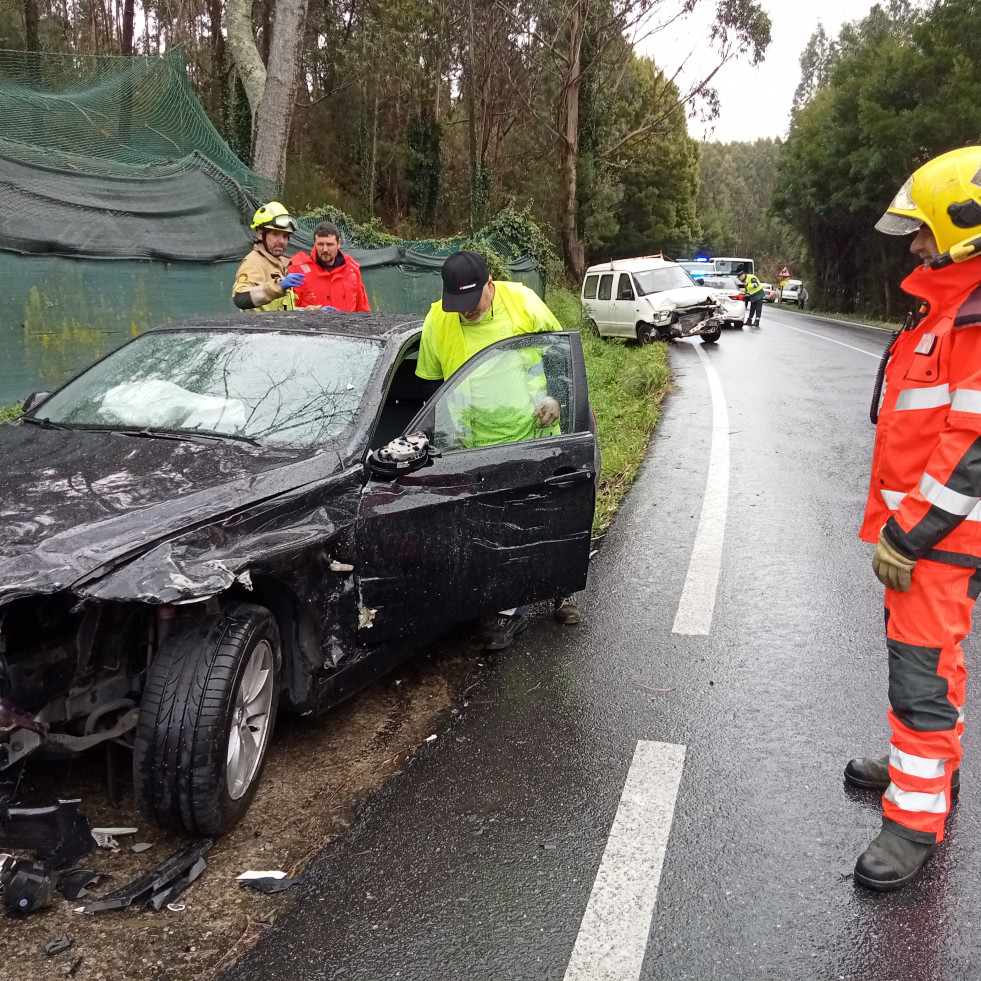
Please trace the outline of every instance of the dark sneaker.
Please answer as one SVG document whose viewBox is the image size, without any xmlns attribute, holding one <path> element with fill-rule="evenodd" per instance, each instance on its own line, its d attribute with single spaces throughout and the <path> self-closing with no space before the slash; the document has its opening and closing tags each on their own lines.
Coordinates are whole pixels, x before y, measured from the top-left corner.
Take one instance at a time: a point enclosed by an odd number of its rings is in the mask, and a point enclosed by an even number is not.
<svg viewBox="0 0 981 981">
<path fill-rule="evenodd" d="M 889 891 L 901 888 L 914 879 L 927 859 L 935 849 L 936 845 L 908 840 L 884 828 L 857 860 L 855 868 L 855 879 L 864 886 L 879 891 Z"/>
<path fill-rule="evenodd" d="M 555 620 L 564 625 L 572 625 L 577 624 L 581 621 L 582 617 L 580 609 L 576 601 L 573 597 L 559 597 L 554 600 L 553 615 Z"/>
<path fill-rule="evenodd" d="M 499 650 L 508 647 L 513 641 L 516 636 L 526 630 L 528 626 L 528 622 L 525 616 L 517 616 L 499 615 L 484 629 L 484 650 Z"/>
<path fill-rule="evenodd" d="M 889 774 L 889 756 L 885 756 L 877 758 L 858 758 L 850 760 L 846 766 L 844 773 L 846 783 L 859 788 L 878 790 L 884 792 L 891 782 Z M 959 769 L 952 774 L 951 785 L 952 794 L 959 792 L 960 780 L 960 774 Z"/>
</svg>

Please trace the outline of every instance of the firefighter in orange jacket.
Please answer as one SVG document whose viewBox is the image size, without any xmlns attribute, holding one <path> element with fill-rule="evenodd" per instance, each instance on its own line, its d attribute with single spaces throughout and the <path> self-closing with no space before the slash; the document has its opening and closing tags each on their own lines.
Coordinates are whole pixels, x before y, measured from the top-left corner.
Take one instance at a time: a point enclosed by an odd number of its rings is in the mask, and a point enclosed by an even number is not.
<svg viewBox="0 0 981 981">
<path fill-rule="evenodd" d="M 333 223 L 321 222 L 314 228 L 314 249 L 309 253 L 304 252 L 294 255 L 289 266 L 289 272 L 303 275 L 302 285 L 294 290 L 297 296 L 296 307 L 321 307 L 353 312 L 371 312 L 361 276 L 359 263 L 340 251 L 340 231 Z"/>
<path fill-rule="evenodd" d="M 875 890 L 897 889 L 912 880 L 944 835 L 944 825 L 958 781 L 966 674 L 961 644 L 970 631 L 972 609 L 981 589 L 981 146 L 945 153 L 919 168 L 901 189 L 875 228 L 892 235 L 916 233 L 909 250 L 923 262 L 902 284 L 905 291 L 921 301 L 918 323 L 913 317 L 891 346 L 878 417 L 869 496 L 860 537 L 877 544 L 872 567 L 884 586 L 892 737 L 889 757 L 850 760 L 844 774 L 849 784 L 884 790 L 882 830 L 856 862 L 855 880 Z"/>
</svg>

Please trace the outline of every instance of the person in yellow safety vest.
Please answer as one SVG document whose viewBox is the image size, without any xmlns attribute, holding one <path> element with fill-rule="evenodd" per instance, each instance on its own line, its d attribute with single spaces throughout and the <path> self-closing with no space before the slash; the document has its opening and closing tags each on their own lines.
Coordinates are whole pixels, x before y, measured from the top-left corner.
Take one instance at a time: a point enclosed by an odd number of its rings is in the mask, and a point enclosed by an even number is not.
<svg viewBox="0 0 981 981">
<path fill-rule="evenodd" d="M 762 283 L 754 274 L 744 269 L 737 278 L 742 286 L 746 299 L 748 313 L 746 324 L 750 326 L 759 326 L 765 293 Z"/>
<path fill-rule="evenodd" d="M 481 254 L 463 250 L 448 256 L 442 268 L 443 293 L 441 300 L 433 303 L 423 325 L 416 375 L 434 383 L 433 391 L 475 354 L 497 341 L 522 334 L 562 330 L 561 325 L 535 292 L 519 283 L 494 281 Z M 479 369 L 461 385 L 460 399 L 447 407 L 464 432 L 463 443 L 468 446 L 484 446 L 558 434 L 560 411 L 559 402 L 547 392 L 545 373 L 540 354 L 530 349 L 497 359 Z M 502 611 L 485 628 L 485 649 L 503 649 L 528 626 L 523 607 Z M 557 597 L 553 609 L 555 620 L 565 624 L 577 624 L 582 616 L 574 597 Z M 490 412 L 481 405 L 495 407 Z"/>
<path fill-rule="evenodd" d="M 304 275 L 295 273 L 286 275 L 290 260 L 284 256 L 291 234 L 297 230 L 296 222 L 281 202 L 273 201 L 264 205 L 256 211 L 251 226 L 256 232 L 256 241 L 251 252 L 247 255 L 238 268 L 233 291 L 233 301 L 240 310 L 294 310 L 295 298 L 292 288 L 303 283 Z"/>
</svg>

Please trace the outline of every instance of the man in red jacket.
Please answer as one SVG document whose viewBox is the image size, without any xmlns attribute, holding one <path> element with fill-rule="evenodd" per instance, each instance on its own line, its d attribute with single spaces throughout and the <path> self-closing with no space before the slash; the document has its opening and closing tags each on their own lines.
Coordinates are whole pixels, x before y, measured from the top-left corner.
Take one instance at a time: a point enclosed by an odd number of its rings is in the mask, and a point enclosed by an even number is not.
<svg viewBox="0 0 981 981">
<path fill-rule="evenodd" d="M 944 836 L 944 825 L 958 781 L 966 674 L 961 644 L 971 630 L 971 613 L 981 588 L 981 146 L 959 149 L 935 158 L 912 174 L 876 227 L 892 235 L 915 233 L 910 250 L 922 263 L 901 285 L 920 302 L 918 319 L 912 317 L 891 347 L 878 417 L 869 496 L 860 537 L 877 544 L 872 567 L 884 586 L 892 747 L 888 757 L 850 760 L 844 774 L 848 784 L 884 790 L 882 830 L 856 862 L 855 879 L 876 890 L 898 889 L 911 881 Z"/>
<path fill-rule="evenodd" d="M 293 256 L 288 272 L 304 275 L 303 283 L 294 289 L 297 307 L 331 307 L 338 310 L 354 312 L 371 312 L 361 276 L 359 264 L 349 256 L 345 256 L 340 250 L 340 231 L 334 224 L 321 221 L 314 230 L 314 250 L 310 253 L 299 253 Z"/>
</svg>

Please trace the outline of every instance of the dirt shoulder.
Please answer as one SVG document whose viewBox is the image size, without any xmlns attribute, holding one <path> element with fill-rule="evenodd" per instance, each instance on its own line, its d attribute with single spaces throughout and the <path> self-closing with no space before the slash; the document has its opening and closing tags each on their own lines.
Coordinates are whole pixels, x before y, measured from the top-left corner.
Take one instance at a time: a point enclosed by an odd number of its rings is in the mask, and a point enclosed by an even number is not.
<svg viewBox="0 0 981 981">
<path fill-rule="evenodd" d="M 0 934 L 0 981 L 45 981 L 68 977 L 83 981 L 207 981 L 223 965 L 251 945 L 292 900 L 292 890 L 269 896 L 240 886 L 235 877 L 248 869 L 299 872 L 352 822 L 359 804 L 402 770 L 415 749 L 446 728 L 470 679 L 484 664 L 475 633 L 450 638 L 317 721 L 283 717 L 278 724 L 261 787 L 245 820 L 233 833 L 216 840 L 206 859 L 208 866 L 202 877 L 175 901 L 180 911 L 140 912 L 124 909 L 85 916 L 73 911 L 85 900 L 70 902 L 57 893 L 51 908 L 20 918 L 4 917 Z M 124 799 L 114 808 L 107 799 L 103 755 L 97 751 L 88 759 L 67 763 L 37 763 L 27 772 L 17 794 L 19 806 L 47 806 L 60 799 L 81 798 L 80 808 L 93 827 L 138 827 L 138 835 L 121 837 L 117 853 L 96 847 L 76 865 L 108 872 L 113 876 L 93 890 L 93 898 L 122 887 L 187 844 L 188 839 L 158 830 L 135 810 L 127 769 L 120 775 Z M 45 943 L 66 934 L 73 938 L 71 949 L 48 957 L 41 949 Z M 138 854 L 131 850 L 133 842 L 153 842 L 151 849 Z"/>
</svg>

